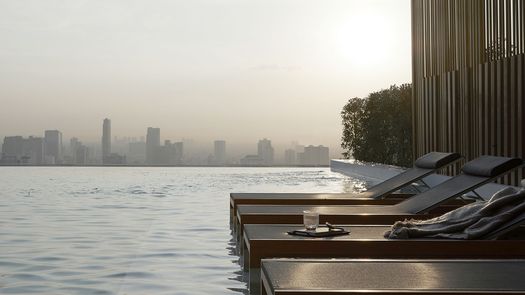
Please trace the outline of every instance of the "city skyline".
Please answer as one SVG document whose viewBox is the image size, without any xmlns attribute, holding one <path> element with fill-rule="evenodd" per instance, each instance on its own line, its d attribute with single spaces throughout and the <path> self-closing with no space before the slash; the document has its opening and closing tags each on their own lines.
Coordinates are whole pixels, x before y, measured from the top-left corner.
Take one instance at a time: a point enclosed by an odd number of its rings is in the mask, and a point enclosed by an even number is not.
<svg viewBox="0 0 525 295">
<path fill-rule="evenodd" d="M 109 118 L 104 118 L 102 126 L 97 137 L 93 140 L 87 140 L 75 134 L 71 135 L 60 133 L 61 140 L 65 142 L 76 141 L 81 141 L 82 148 L 90 147 L 90 150 L 95 150 L 100 153 L 99 157 L 103 160 L 103 149 L 102 138 L 104 138 L 104 130 L 108 131 L 109 141 L 109 152 L 113 153 L 115 147 L 119 154 L 123 154 L 122 149 L 118 142 L 123 142 L 126 146 L 130 143 L 146 143 L 147 139 L 147 129 L 153 127 L 144 127 L 145 131 L 141 134 L 129 135 L 120 135 L 113 133 L 112 122 Z M 209 149 L 210 153 L 205 157 L 213 156 L 214 150 L 213 143 L 218 139 L 204 140 L 197 140 L 193 138 L 164 135 L 164 127 L 163 132 L 158 139 L 159 145 L 167 140 L 189 143 L 202 154 L 204 150 Z M 257 153 L 257 147 L 252 144 L 262 138 L 254 138 L 251 140 L 236 141 L 228 139 L 226 140 L 230 146 L 233 155 L 238 156 L 253 153 Z M 276 141 L 272 139 L 273 145 L 278 151 L 275 156 L 280 162 L 284 162 L 285 157 L 284 152 L 299 142 L 296 138 L 293 138 L 281 141 Z M 330 149 L 330 158 L 340 158 L 342 149 L 337 142 L 335 146 L 319 141 L 313 141 L 311 142 L 306 142 L 306 145 L 324 145 Z M 32 137 L 37 138 L 46 136 L 40 131 L 24 134 L 14 134 L 0 135 L 0 139 L 13 136 Z M 108 120 L 106 124 L 109 129 L 105 129 L 104 125 L 105 120 Z M 217 136 L 222 139 L 226 137 Z M 92 129 L 99 129 L 95 127 Z"/>
<path fill-rule="evenodd" d="M 200 145 L 191 140 L 174 141 L 170 139 L 161 140 L 161 129 L 157 127 L 147 127 L 145 136 L 133 137 L 112 137 L 111 122 L 110 118 L 104 118 L 102 126 L 102 133 L 98 143 L 87 143 L 74 136 L 69 139 L 69 146 L 64 144 L 61 130 L 44 130 L 44 137 L 34 136 L 25 137 L 18 135 L 6 136 L 3 140 L 0 156 L 0 164 L 61 165 L 144 165 L 152 166 L 163 165 L 179 166 L 184 165 L 211 166 L 272 166 L 276 165 L 301 166 L 318 166 L 329 165 L 329 147 L 308 145 L 300 145 L 297 141 L 293 141 L 276 152 L 270 139 L 265 138 L 259 139 L 256 145 L 251 143 L 249 147 L 240 148 L 239 145 L 228 143 L 230 149 L 226 149 L 227 141 L 222 139 L 213 141 L 210 151 L 210 143 Z M 289 159 L 290 148 L 294 149 L 293 160 Z M 186 143 L 191 148 L 185 149 Z M 256 154 L 251 153 L 255 150 Z"/>
</svg>

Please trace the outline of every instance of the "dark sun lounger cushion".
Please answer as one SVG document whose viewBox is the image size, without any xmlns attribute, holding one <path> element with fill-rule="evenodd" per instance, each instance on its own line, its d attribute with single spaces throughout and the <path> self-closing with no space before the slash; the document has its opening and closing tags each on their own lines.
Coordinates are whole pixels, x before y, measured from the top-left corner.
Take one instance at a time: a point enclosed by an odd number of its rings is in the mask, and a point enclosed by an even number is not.
<svg viewBox="0 0 525 295">
<path fill-rule="evenodd" d="M 475 176 L 486 177 L 494 177 L 501 174 L 506 171 L 524 163 L 520 158 L 510 158 L 491 156 L 482 156 L 465 164 L 462 170 L 464 173 Z"/>
<path fill-rule="evenodd" d="M 449 163 L 450 163 L 460 158 L 462 156 L 458 153 L 451 153 L 435 152 L 431 152 L 419 158 L 415 161 L 414 166 L 421 168 L 430 169 L 437 169 L 442 167 Z"/>
</svg>

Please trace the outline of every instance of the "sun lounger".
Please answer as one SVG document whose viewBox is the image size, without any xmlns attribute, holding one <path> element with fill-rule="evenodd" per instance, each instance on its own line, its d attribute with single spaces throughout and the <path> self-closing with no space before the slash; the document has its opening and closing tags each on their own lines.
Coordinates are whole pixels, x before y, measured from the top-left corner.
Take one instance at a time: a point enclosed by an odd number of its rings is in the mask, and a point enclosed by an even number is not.
<svg viewBox="0 0 525 295">
<path fill-rule="evenodd" d="M 263 261 L 261 278 L 263 295 L 301 294 L 317 295 L 324 294 L 459 294 L 525 294 L 525 281 L 522 276 L 525 271 L 525 260 L 369 260 L 305 260 L 271 259 Z"/>
<path fill-rule="evenodd" d="M 493 195 L 490 200 L 469 205 L 424 223 L 414 222 L 410 230 L 417 230 L 411 234 L 405 231 L 396 231 L 395 239 L 386 239 L 386 233 L 405 225 L 397 223 L 393 226 L 367 226 L 359 225 L 345 226 L 340 228 L 351 234 L 326 238 L 320 237 L 314 238 L 286 234 L 304 228 L 297 225 L 271 225 L 249 224 L 245 225 L 243 250 L 245 271 L 249 269 L 252 283 L 258 281 L 257 274 L 260 260 L 264 258 L 287 257 L 320 258 L 372 258 L 376 259 L 397 258 L 525 258 L 525 228 L 520 225 L 525 224 L 525 190 L 508 187 Z"/>
<path fill-rule="evenodd" d="M 250 289 L 257 288 L 259 280 L 259 271 L 261 259 L 272 258 L 370 258 L 378 259 L 395 258 L 405 259 L 410 258 L 520 258 L 525 259 L 525 228 L 520 226 L 525 223 L 525 213 L 522 217 L 502 226 L 497 230 L 477 240 L 465 240 L 433 239 L 429 238 L 419 239 L 390 240 L 383 237 L 384 232 L 390 229 L 390 226 L 372 225 L 359 225 L 343 226 L 343 228 L 351 234 L 338 236 L 321 238 L 312 238 L 287 234 L 288 231 L 299 230 L 305 227 L 297 225 L 277 225 L 245 224 L 241 255 L 243 255 L 244 270 L 249 271 Z M 507 235 L 514 238 L 496 240 Z"/>
<path fill-rule="evenodd" d="M 353 225 L 341 226 L 351 234 L 329 237 L 313 238 L 287 234 L 288 231 L 304 229 L 304 227 L 297 225 L 272 225 L 250 224 L 245 225 L 243 240 L 243 252 L 245 269 L 260 267 L 260 259 L 276 257 L 329 258 L 420 258 L 503 258 L 520 257 L 525 258 L 525 230 L 522 226 L 525 222 L 525 215 L 518 222 L 512 222 L 501 227 L 497 230 L 479 239 L 471 240 L 438 239 L 432 238 L 410 239 L 388 239 L 382 236 L 391 227 L 384 225 Z M 513 232 L 517 231 L 519 239 L 497 239 Z"/>
<path fill-rule="evenodd" d="M 244 224 L 302 224 L 302 215 L 304 210 L 313 210 L 319 213 L 321 223 L 328 222 L 335 224 L 391 224 L 398 220 L 409 218 L 425 219 L 436 216 L 427 213 L 441 214 L 443 210 L 439 206 L 452 199 L 492 181 L 518 167 L 523 165 L 522 159 L 491 156 L 482 156 L 465 164 L 462 170 L 464 172 L 420 194 L 394 205 L 375 205 L 353 206 L 342 205 L 338 206 L 303 206 L 281 205 L 238 205 L 235 229 L 240 235 Z"/>
<path fill-rule="evenodd" d="M 407 170 L 370 188 L 366 191 L 361 193 L 344 194 L 338 193 L 230 193 L 230 210 L 234 219 L 235 213 L 238 204 L 262 204 L 285 205 L 298 205 L 302 204 L 311 205 L 367 205 L 365 204 L 387 205 L 394 204 L 407 197 L 413 195 L 403 194 L 391 194 L 394 192 L 419 180 L 437 171 L 438 170 L 454 163 L 461 158 L 460 154 L 456 153 L 431 152 L 417 159 L 414 163 L 414 167 Z"/>
</svg>

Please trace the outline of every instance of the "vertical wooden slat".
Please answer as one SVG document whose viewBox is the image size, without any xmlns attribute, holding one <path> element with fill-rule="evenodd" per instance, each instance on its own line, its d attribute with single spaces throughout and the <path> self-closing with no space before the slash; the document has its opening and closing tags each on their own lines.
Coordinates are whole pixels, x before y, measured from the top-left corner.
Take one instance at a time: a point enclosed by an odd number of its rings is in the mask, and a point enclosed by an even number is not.
<svg viewBox="0 0 525 295">
<path fill-rule="evenodd" d="M 478 111 L 478 117 L 480 118 L 484 117 L 485 111 L 486 113 L 485 95 L 484 80 L 485 78 L 483 65 L 477 65 L 478 78 L 479 82 L 478 83 L 478 93 L 480 100 Z M 486 154 L 486 149 L 484 143 L 486 140 L 484 128 L 485 121 L 478 121 L 479 127 L 478 131 L 479 133 L 478 140 L 478 144 L 480 148 L 479 154 Z"/>
<path fill-rule="evenodd" d="M 510 112 L 509 89 L 509 75 L 510 71 L 509 64 L 509 58 L 502 61 L 502 74 L 501 78 L 502 82 L 501 90 L 502 94 L 502 106 L 501 133 L 502 133 L 501 137 L 502 155 L 510 155 L 511 144 L 510 137 L 510 133 L 511 129 L 510 124 L 510 120 L 511 116 Z M 510 54 L 509 50 L 506 52 Z"/>
<path fill-rule="evenodd" d="M 516 129 L 516 155 L 520 157 L 525 156 L 525 145 L 521 145 L 522 142 L 525 141 L 525 137 L 521 135 L 524 132 L 525 118 L 523 113 L 525 110 L 524 104 L 522 99 L 518 98 L 523 97 L 523 93 L 519 90 L 523 85 L 524 81 L 520 81 L 520 73 L 523 66 L 521 59 L 522 55 L 515 56 L 516 61 L 515 82 L 516 80 L 515 92 L 515 96 L 519 99 L 516 99 L 516 120 L 517 124 Z M 522 179 L 521 175 L 522 174 L 518 173 L 518 179 Z"/>
<path fill-rule="evenodd" d="M 516 84 L 517 80 L 516 77 L 516 73 L 517 61 L 514 55 L 509 63 L 509 71 L 508 75 L 509 79 L 508 89 L 508 95 L 510 103 L 510 116 L 508 117 L 509 131 L 509 141 L 510 141 L 508 154 L 513 155 L 517 155 L 517 144 L 518 132 L 519 126 L 518 126 L 512 122 L 517 122 L 517 112 L 518 114 L 517 105 L 517 100 L 516 91 L 517 87 Z M 519 179 L 518 179 L 516 174 L 511 182 L 517 183 Z"/>
<path fill-rule="evenodd" d="M 525 14 L 525 3 L 524 3 L 521 1 L 517 1 L 521 9 L 519 15 L 520 15 L 519 22 L 520 23 L 518 27 L 520 34 L 519 40 L 521 45 L 521 49 L 520 53 L 524 53 L 525 51 L 525 20 L 523 17 Z"/>
<path fill-rule="evenodd" d="M 491 123 L 490 120 L 491 108 L 490 101 L 491 93 L 492 89 L 490 81 L 491 73 L 491 68 L 489 62 L 483 65 L 484 78 L 485 76 L 484 83 L 484 90 L 485 88 L 484 97 L 484 103 L 486 111 L 482 117 L 486 119 L 482 122 L 485 136 L 485 140 L 483 144 L 485 148 L 485 154 L 491 154 L 491 135 L 489 127 Z"/>
<path fill-rule="evenodd" d="M 494 111 L 495 115 L 495 123 L 492 127 L 495 137 L 494 139 L 495 143 L 495 154 L 499 156 L 503 156 L 502 145 L 502 135 L 503 131 L 502 126 L 503 106 L 502 85 L 503 87 L 502 78 L 502 61 L 497 59 L 496 64 L 496 76 L 495 95 L 494 99 L 495 107 Z"/>
<path fill-rule="evenodd" d="M 511 26 L 512 34 L 512 44 L 517 44 L 517 40 L 518 40 L 517 35 L 518 29 L 517 31 L 518 25 L 518 21 L 517 23 L 518 18 L 518 14 L 517 10 L 518 4 L 516 1 L 512 1 L 512 22 Z M 513 49 L 516 50 L 516 49 L 517 48 Z"/>
<path fill-rule="evenodd" d="M 489 100 L 491 112 L 488 114 L 487 119 L 489 120 L 489 124 L 487 128 L 489 129 L 489 142 L 488 140 L 489 148 L 489 154 L 497 155 L 496 144 L 495 145 L 496 140 L 495 127 L 497 123 L 496 116 L 497 109 L 496 103 L 497 89 L 496 82 L 497 84 L 496 68 L 495 64 L 491 64 L 489 68 L 490 81 L 489 79 L 490 93 Z"/>
</svg>

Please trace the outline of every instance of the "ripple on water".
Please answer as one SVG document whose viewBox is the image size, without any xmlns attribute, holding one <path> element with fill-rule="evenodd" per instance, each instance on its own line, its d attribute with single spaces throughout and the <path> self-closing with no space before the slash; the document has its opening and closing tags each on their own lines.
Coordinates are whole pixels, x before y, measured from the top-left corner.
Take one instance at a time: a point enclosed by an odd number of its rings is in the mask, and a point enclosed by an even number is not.
<svg viewBox="0 0 525 295">
<path fill-rule="evenodd" d="M 9 279 L 19 281 L 29 281 L 33 282 L 38 281 L 46 281 L 46 277 L 39 275 L 27 273 L 12 273 L 7 276 Z"/>
<path fill-rule="evenodd" d="M 8 267 L 15 268 L 27 266 L 29 264 L 24 263 L 20 263 L 12 261 L 8 261 L 9 258 L 5 257 L 0 257 L 0 267 Z"/>
<path fill-rule="evenodd" d="M 20 271 L 25 272 L 40 272 L 55 269 L 57 268 L 57 266 L 51 265 L 30 265 L 21 269 L 20 270 Z"/>
<path fill-rule="evenodd" d="M 99 287 L 105 283 L 103 280 L 85 279 L 75 278 L 71 279 L 65 278 L 67 279 L 61 278 L 59 279 L 58 279 L 61 283 L 73 286 L 77 285 L 86 286 L 95 286 L 95 285 Z"/>
<path fill-rule="evenodd" d="M 143 254 L 139 256 L 142 258 L 174 258 L 182 256 L 178 253 L 172 252 L 174 253 L 159 253 Z"/>
<path fill-rule="evenodd" d="M 66 258 L 54 256 L 44 256 L 42 257 L 38 257 L 32 258 L 32 260 L 36 261 L 51 262 L 55 262 L 68 260 Z"/>
<path fill-rule="evenodd" d="M 106 267 L 98 264 L 96 265 L 81 265 L 77 267 L 78 269 L 93 270 L 102 270 L 106 269 Z"/>
<path fill-rule="evenodd" d="M 49 291 L 49 287 L 46 285 L 41 285 L 30 284 L 26 285 L 13 287 L 2 287 L 2 285 L 0 285 L 1 289 L 0 288 L 1 294 L 40 294 L 45 293 Z"/>
<path fill-rule="evenodd" d="M 149 272 L 118 272 L 120 273 L 116 273 L 104 276 L 106 278 L 138 278 L 136 279 L 145 278 L 151 278 L 155 277 L 155 275 Z"/>
<path fill-rule="evenodd" d="M 50 273 L 50 275 L 63 277 L 64 276 L 76 276 L 85 274 L 85 272 L 71 271 L 58 271 Z"/>
<path fill-rule="evenodd" d="M 96 288 L 92 288 L 72 287 L 61 287 L 63 288 L 58 288 L 58 291 L 62 291 L 66 292 L 62 294 L 87 294 L 104 295 L 108 295 L 117 294 L 117 293 L 106 290 Z"/>
</svg>

